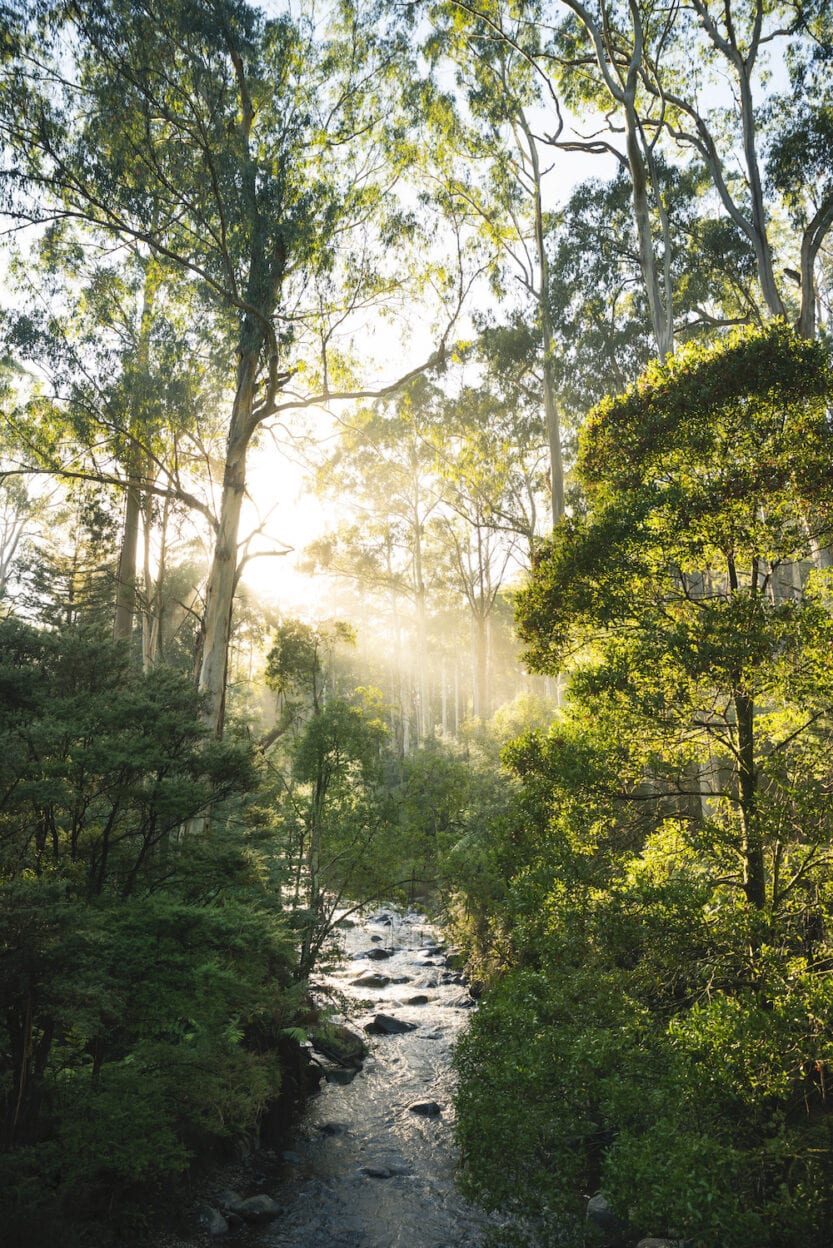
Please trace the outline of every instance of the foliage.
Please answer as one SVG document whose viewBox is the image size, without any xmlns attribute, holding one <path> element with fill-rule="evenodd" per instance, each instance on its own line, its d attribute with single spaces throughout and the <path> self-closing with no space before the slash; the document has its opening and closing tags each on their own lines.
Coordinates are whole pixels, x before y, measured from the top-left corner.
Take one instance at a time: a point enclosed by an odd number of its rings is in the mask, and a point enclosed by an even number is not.
<svg viewBox="0 0 833 1248">
<path fill-rule="evenodd" d="M 602 1187 L 637 1234 L 684 1237 L 704 1247 L 775 1248 L 801 1241 L 821 1248 L 831 1237 L 831 1145 L 829 985 L 833 894 L 828 803 L 833 696 L 828 577 L 810 570 L 810 554 L 828 537 L 831 379 L 826 354 L 777 322 L 651 366 L 634 387 L 596 407 L 580 437 L 579 464 L 588 502 L 586 514 L 565 521 L 541 554 L 532 579 L 519 598 L 519 623 L 535 665 L 548 671 L 572 661 L 570 707 L 546 734 L 538 731 L 508 744 L 503 757 L 520 783 L 513 813 L 492 831 L 500 889 L 477 936 L 493 943 L 492 966 L 503 972 L 458 1051 L 460 1127 L 470 1190 L 551 1224 L 581 1217 L 579 1193 Z"/>
<path fill-rule="evenodd" d="M 2 627 L 2 776 L 0 900 L 0 1076 L 4 1229 L 12 1243 L 55 1242 L 56 1226 L 69 1215 L 77 1228 L 109 1209 L 110 1225 L 92 1233 L 102 1237 L 132 1223 L 149 1187 L 182 1171 L 214 1142 L 247 1132 L 281 1085 L 276 1040 L 299 1006 L 289 986 L 292 948 L 276 900 L 265 889 L 261 848 L 247 829 L 242 796 L 255 780 L 250 751 L 233 743 L 205 747 L 196 694 L 186 679 L 164 668 L 144 676 L 132 665 L 128 648 L 82 631 L 46 632 L 6 619 Z M 182 834 L 183 824 L 212 804 L 212 838 L 197 842 Z"/>
</svg>

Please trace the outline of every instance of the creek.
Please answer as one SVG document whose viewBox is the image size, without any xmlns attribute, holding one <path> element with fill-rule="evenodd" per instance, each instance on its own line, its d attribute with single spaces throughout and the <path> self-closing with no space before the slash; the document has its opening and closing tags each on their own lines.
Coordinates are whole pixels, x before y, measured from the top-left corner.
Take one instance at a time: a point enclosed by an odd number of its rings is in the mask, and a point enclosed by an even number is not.
<svg viewBox="0 0 833 1248">
<path fill-rule="evenodd" d="M 280 1215 L 260 1226 L 247 1226 L 211 1242 L 245 1244 L 246 1248 L 472 1248 L 484 1244 L 495 1219 L 466 1202 L 455 1186 L 457 1159 L 454 1136 L 452 1046 L 474 1003 L 458 971 L 449 965 L 437 932 L 422 914 L 384 910 L 361 922 L 344 921 L 339 934 L 344 956 L 315 982 L 316 998 L 337 1003 L 334 1021 L 367 1038 L 368 1053 L 358 1074 L 323 1062 L 328 1075 L 275 1166 L 266 1166 L 261 1188 L 280 1206 Z M 400 1034 L 365 1034 L 380 1016 L 411 1027 Z"/>
</svg>

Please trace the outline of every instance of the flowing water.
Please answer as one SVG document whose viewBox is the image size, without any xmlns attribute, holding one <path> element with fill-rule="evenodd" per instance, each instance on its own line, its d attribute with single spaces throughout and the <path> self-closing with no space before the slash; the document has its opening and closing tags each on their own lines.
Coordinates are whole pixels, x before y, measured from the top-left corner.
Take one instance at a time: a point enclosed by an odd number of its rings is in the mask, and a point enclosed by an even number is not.
<svg viewBox="0 0 833 1248">
<path fill-rule="evenodd" d="M 346 960 L 322 980 L 321 991 L 340 994 L 342 1021 L 358 1032 L 379 1013 L 416 1025 L 409 1033 L 369 1037 L 370 1050 L 361 1072 L 347 1086 L 328 1081 L 315 1098 L 285 1156 L 288 1162 L 268 1190 L 283 1210 L 279 1218 L 245 1237 L 260 1248 L 464 1248 L 483 1244 L 491 1220 L 464 1200 L 455 1187 L 451 1047 L 473 1003 L 458 975 L 448 969 L 435 932 L 422 915 L 387 911 L 343 932 Z M 378 988 L 352 982 L 363 972 L 381 974 L 391 982 Z M 414 1102 L 435 1102 L 440 1112 L 428 1117 L 409 1108 Z M 389 951 L 389 957 L 362 958 L 373 949 Z M 407 1004 L 410 998 L 429 998 L 424 1003 Z"/>
</svg>

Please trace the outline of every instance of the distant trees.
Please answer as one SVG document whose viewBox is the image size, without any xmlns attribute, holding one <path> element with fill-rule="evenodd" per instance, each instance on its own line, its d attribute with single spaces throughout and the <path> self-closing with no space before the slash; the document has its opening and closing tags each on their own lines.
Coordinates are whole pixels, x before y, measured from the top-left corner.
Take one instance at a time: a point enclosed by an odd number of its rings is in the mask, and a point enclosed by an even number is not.
<svg viewBox="0 0 833 1248">
<path fill-rule="evenodd" d="M 342 430 L 335 450 L 318 467 L 316 479 L 322 494 L 350 505 L 342 526 L 310 547 L 310 561 L 378 604 L 390 642 L 386 698 L 396 706 L 401 753 L 409 754 L 413 737 L 418 744 L 470 716 L 484 723 L 495 708 L 490 686 L 499 687 L 507 660 L 492 643 L 508 622 L 499 609 L 513 574 L 528 561 L 546 516 L 546 457 L 541 420 L 530 423 L 530 409 L 535 401 L 495 369 L 480 386 L 464 386 L 449 394 L 420 378 L 397 398 L 362 412 Z M 487 371 L 486 347 L 471 352 L 472 368 Z"/>
</svg>

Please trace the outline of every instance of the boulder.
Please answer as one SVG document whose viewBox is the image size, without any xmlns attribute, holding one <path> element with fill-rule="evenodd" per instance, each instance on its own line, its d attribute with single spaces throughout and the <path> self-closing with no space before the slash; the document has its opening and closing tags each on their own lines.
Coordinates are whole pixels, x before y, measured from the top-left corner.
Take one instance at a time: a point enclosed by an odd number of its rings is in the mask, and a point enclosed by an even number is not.
<svg viewBox="0 0 833 1248">
<path fill-rule="evenodd" d="M 226 1234 L 229 1229 L 228 1223 L 220 1210 L 209 1206 L 203 1206 L 198 1213 L 199 1226 L 211 1236 L 218 1236 Z"/>
<path fill-rule="evenodd" d="M 234 1189 L 223 1189 L 216 1194 L 216 1201 L 223 1213 L 236 1212 L 243 1199 Z"/>
<path fill-rule="evenodd" d="M 368 1177 L 382 1179 L 386 1179 L 391 1177 L 391 1173 L 390 1169 L 384 1166 L 367 1165 L 360 1168 L 360 1172 Z"/>
<path fill-rule="evenodd" d="M 369 1035 L 393 1035 L 406 1033 L 417 1029 L 417 1025 L 385 1014 L 377 1014 L 372 1022 L 367 1024 L 364 1029 Z"/>
<path fill-rule="evenodd" d="M 372 960 L 384 960 L 393 956 L 395 951 L 391 949 L 377 947 L 368 951 L 364 956 Z"/>
<path fill-rule="evenodd" d="M 360 1067 L 366 1053 L 365 1043 L 361 1036 L 344 1026 L 331 1023 L 312 1033 L 312 1044 L 315 1051 L 341 1065 L 356 1068 Z"/>
<path fill-rule="evenodd" d="M 372 942 L 383 942 L 383 937 L 377 934 L 373 934 L 370 938 Z"/>
<path fill-rule="evenodd" d="M 439 1104 L 432 1100 L 427 1101 L 418 1101 L 411 1104 L 407 1107 L 408 1112 L 425 1117 L 433 1118 L 441 1115 L 442 1110 Z"/>
<path fill-rule="evenodd" d="M 271 1197 L 265 1194 L 260 1194 L 242 1200 L 234 1212 L 250 1223 L 259 1223 L 271 1221 L 281 1213 L 281 1207 Z"/>
<path fill-rule="evenodd" d="M 588 1200 L 586 1211 L 586 1242 L 588 1246 L 597 1245 L 609 1248 L 627 1243 L 627 1224 L 616 1214 L 605 1194 L 598 1192 Z"/>
<path fill-rule="evenodd" d="M 353 979 L 352 983 L 355 987 L 364 988 L 385 988 L 391 981 L 389 977 L 377 972 L 366 972 Z"/>
<path fill-rule="evenodd" d="M 405 999 L 403 1004 L 407 1006 L 421 1006 L 429 1003 L 430 999 L 426 994 L 416 994 Z"/>
</svg>

